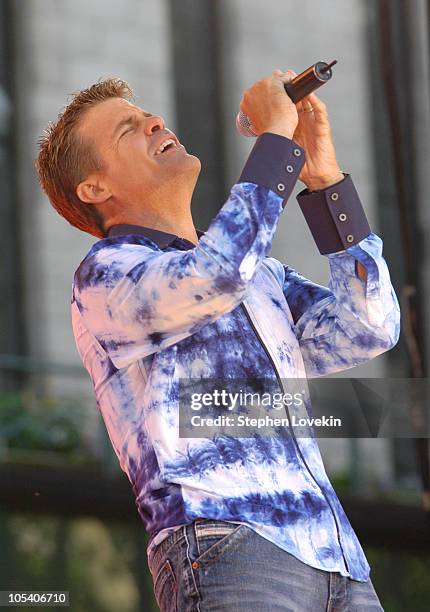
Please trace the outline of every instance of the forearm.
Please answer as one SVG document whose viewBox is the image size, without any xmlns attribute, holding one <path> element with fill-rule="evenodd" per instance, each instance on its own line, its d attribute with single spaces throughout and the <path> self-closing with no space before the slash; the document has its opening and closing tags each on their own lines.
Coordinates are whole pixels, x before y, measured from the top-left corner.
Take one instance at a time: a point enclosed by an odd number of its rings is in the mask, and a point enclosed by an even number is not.
<svg viewBox="0 0 430 612">
<path fill-rule="evenodd" d="M 382 255 L 382 241 L 375 233 L 370 235 L 346 251 L 329 254 L 330 278 L 328 288 L 318 285 L 301 276 L 298 272 L 286 266 L 283 290 L 290 308 L 295 325 L 295 333 L 299 341 L 307 373 L 311 377 L 320 376 L 342 371 L 368 361 L 393 347 L 397 342 L 400 331 L 400 313 L 398 301 L 392 286 L 387 265 Z M 357 261 L 368 269 L 368 282 L 364 284 L 358 280 L 356 273 Z"/>
<path fill-rule="evenodd" d="M 319 190 L 313 191 L 306 189 L 299 193 L 297 199 L 321 254 L 328 255 L 332 253 L 341 252 L 356 244 L 369 235 L 371 231 L 363 208 L 360 199 L 350 176 L 342 173 L 340 180 L 331 180 L 329 185 Z M 361 281 L 366 282 L 368 277 L 365 266 L 356 260 L 355 267 L 355 274 Z"/>
<path fill-rule="evenodd" d="M 342 181 L 345 177 L 343 172 L 339 168 L 338 172 L 330 176 L 321 176 L 316 180 L 307 182 L 306 186 L 309 192 L 321 191 L 328 188 L 333 186 Z M 361 263 L 357 261 L 356 264 L 356 274 L 362 281 L 366 282 L 367 278 L 367 271 Z"/>
</svg>

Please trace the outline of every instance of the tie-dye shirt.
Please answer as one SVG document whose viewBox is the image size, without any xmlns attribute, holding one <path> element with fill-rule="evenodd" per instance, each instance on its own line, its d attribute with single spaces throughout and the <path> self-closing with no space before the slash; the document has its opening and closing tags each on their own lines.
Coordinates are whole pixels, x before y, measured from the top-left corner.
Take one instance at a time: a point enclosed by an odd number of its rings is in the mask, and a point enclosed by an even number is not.
<svg viewBox="0 0 430 612">
<path fill-rule="evenodd" d="M 119 463 L 131 482 L 137 508 L 153 546 L 171 529 L 202 517 L 246 524 L 260 535 L 314 568 L 338 572 L 359 581 L 367 581 L 370 569 L 361 546 L 328 479 L 314 434 L 298 438 L 286 428 L 277 428 L 271 436 L 237 437 L 223 435 L 187 438 L 179 436 L 178 391 L 179 380 L 243 378 L 279 381 L 317 377 L 355 367 L 394 347 L 401 327 L 399 306 L 382 253 L 382 239 L 372 232 L 346 249 L 327 255 L 330 267 L 328 288 L 312 282 L 295 270 L 268 255 L 280 213 L 293 188 L 303 163 L 303 149 L 284 137 L 285 156 L 278 164 L 289 175 L 272 185 L 257 177 L 254 182 L 244 179 L 233 186 L 228 199 L 196 246 L 175 236 L 161 244 L 139 227 L 96 241 L 75 272 L 71 309 L 73 329 L 78 351 L 94 385 L 95 396 Z M 356 260 L 367 270 L 367 281 L 362 281 L 356 273 Z M 277 165 L 265 155 L 259 165 Z"/>
</svg>

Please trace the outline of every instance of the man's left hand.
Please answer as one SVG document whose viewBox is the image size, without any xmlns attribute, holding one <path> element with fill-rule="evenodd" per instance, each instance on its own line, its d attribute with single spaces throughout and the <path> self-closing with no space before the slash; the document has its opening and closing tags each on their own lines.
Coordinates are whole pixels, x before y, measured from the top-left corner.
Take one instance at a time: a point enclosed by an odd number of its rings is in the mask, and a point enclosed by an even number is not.
<svg viewBox="0 0 430 612">
<path fill-rule="evenodd" d="M 344 176 L 337 161 L 326 105 L 312 92 L 296 104 L 299 117 L 299 121 L 292 139 L 305 150 L 305 162 L 298 179 L 303 182 L 310 191 L 314 191 L 328 187 L 344 179 Z"/>
</svg>

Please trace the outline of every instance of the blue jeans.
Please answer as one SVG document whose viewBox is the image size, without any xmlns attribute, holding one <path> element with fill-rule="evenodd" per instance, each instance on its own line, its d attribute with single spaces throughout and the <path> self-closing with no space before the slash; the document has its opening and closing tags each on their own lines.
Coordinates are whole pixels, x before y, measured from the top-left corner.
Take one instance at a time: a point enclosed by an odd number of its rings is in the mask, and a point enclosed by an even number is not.
<svg viewBox="0 0 430 612">
<path fill-rule="evenodd" d="M 153 578 L 155 596 L 161 612 L 348 612 L 379 612 L 383 611 L 370 579 L 365 583 L 351 580 L 335 572 L 328 572 L 310 567 L 257 534 L 250 527 L 218 520 L 199 519 L 182 527 L 163 540 L 153 551 L 147 561 Z"/>
</svg>

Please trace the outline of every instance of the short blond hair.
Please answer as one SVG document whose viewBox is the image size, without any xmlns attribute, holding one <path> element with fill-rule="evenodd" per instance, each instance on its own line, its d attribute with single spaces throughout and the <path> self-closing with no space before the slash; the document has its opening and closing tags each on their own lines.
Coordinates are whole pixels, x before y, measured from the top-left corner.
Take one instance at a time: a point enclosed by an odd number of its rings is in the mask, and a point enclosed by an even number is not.
<svg viewBox="0 0 430 612">
<path fill-rule="evenodd" d="M 59 115 L 56 123 L 49 124 L 38 142 L 39 152 L 35 164 L 41 186 L 55 209 L 72 225 L 99 238 L 105 237 L 104 223 L 102 216 L 95 206 L 86 204 L 76 195 L 76 187 L 90 174 L 103 168 L 103 163 L 93 143 L 85 140 L 77 132 L 76 128 L 80 119 L 89 108 L 105 100 L 117 97 L 129 100 L 133 98 L 133 92 L 127 82 L 117 78 L 112 78 L 101 81 L 82 91 L 75 93 L 72 100 Z"/>
</svg>

